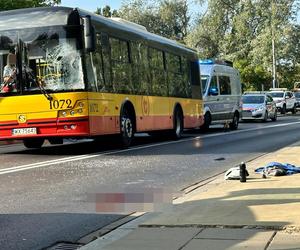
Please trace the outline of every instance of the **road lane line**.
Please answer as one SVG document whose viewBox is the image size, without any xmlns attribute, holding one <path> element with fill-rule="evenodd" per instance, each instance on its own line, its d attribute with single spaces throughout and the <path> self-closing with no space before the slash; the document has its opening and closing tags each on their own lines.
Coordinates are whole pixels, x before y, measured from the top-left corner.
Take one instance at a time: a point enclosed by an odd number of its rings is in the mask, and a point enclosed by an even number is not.
<svg viewBox="0 0 300 250">
<path fill-rule="evenodd" d="M 223 133 L 225 132 L 220 133 L 200 136 L 184 139 L 177 141 L 165 142 L 153 144 L 142 146 L 133 147 L 128 149 L 109 151 L 96 154 L 94 153 L 68 157 L 52 160 L 41 162 L 23 165 L 4 169 L 0 169 L 0 175 L 12 173 L 22 171 L 54 165 L 70 162 L 94 158 L 101 156 L 110 155 L 118 153 L 122 153 L 127 152 L 144 149 L 161 146 L 191 141 L 195 140 L 215 137 L 222 136 L 226 136 L 245 132 L 249 132 L 258 130 L 278 127 L 289 126 L 297 124 L 300 124 L 300 120 L 299 122 L 294 122 L 267 126 L 242 130 L 233 131 L 229 133 Z"/>
</svg>

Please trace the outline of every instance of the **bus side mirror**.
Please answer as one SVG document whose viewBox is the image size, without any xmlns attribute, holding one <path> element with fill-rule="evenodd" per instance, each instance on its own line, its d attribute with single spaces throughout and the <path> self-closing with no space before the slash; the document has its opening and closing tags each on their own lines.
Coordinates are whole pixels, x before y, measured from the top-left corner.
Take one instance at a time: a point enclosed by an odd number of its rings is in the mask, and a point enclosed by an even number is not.
<svg viewBox="0 0 300 250">
<path fill-rule="evenodd" d="M 93 25 L 92 27 L 91 16 L 87 15 L 86 17 L 83 17 L 84 35 L 84 44 L 86 52 L 91 52 L 95 51 L 95 33 Z"/>
</svg>

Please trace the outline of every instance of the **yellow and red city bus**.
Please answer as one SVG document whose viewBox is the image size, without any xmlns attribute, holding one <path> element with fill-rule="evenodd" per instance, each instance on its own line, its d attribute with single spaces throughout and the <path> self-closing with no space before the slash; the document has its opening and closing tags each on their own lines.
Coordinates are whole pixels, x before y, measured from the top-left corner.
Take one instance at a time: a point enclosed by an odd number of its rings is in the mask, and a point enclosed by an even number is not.
<svg viewBox="0 0 300 250">
<path fill-rule="evenodd" d="M 175 138 L 179 138 L 184 128 L 197 128 L 203 123 L 201 90 L 198 58 L 195 51 L 176 42 L 148 32 L 144 28 L 120 19 L 114 20 L 81 10 L 63 7 L 46 7 L 0 12 L 0 73 L 1 81 L 0 104 L 0 140 L 22 139 L 27 148 L 40 148 L 46 138 L 51 143 L 61 143 L 63 138 L 91 138 L 101 135 L 119 134 L 123 145 L 128 146 L 136 132 L 150 132 L 162 130 L 168 130 Z M 8 83 L 3 80 L 8 71 L 6 67 L 10 67 L 14 73 L 11 78 L 12 82 Z M 16 57 L 15 62 L 11 63 L 12 58 Z"/>
</svg>

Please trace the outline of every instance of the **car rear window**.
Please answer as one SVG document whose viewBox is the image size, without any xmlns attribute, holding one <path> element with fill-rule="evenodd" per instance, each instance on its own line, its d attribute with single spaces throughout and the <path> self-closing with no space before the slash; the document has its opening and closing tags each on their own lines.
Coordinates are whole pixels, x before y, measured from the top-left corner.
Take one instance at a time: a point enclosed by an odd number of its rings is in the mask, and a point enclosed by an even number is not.
<svg viewBox="0 0 300 250">
<path fill-rule="evenodd" d="M 242 100 L 244 104 L 257 104 L 264 103 L 265 99 L 265 97 L 263 96 L 256 96 L 246 95 L 242 97 Z"/>
</svg>

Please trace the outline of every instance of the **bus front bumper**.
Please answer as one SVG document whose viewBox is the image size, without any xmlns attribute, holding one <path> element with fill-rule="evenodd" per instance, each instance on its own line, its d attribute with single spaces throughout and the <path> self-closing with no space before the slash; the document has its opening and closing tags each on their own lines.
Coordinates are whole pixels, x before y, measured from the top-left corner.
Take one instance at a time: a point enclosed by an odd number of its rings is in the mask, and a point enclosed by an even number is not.
<svg viewBox="0 0 300 250">
<path fill-rule="evenodd" d="M 85 137 L 89 137 L 89 121 L 88 117 L 75 117 L 71 118 L 62 118 L 46 119 L 30 120 L 25 123 L 21 124 L 16 121 L 6 122 L 0 122 L 0 140 L 14 140 L 30 138 L 42 138 L 65 137 L 79 138 Z"/>
</svg>

